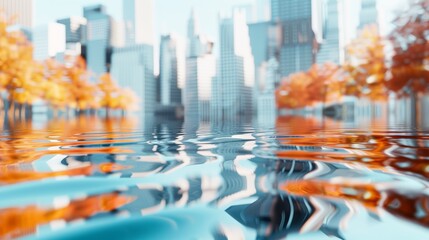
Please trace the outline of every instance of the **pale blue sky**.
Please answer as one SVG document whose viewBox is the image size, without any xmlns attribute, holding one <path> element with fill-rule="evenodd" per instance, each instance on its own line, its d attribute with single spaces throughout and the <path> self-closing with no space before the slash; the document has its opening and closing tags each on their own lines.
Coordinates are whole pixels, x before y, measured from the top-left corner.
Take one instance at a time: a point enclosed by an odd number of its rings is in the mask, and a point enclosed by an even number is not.
<svg viewBox="0 0 429 240">
<path fill-rule="evenodd" d="M 155 24 L 158 34 L 170 32 L 174 32 L 179 34 L 185 36 L 187 21 L 191 8 L 195 7 L 201 26 L 205 26 L 200 30 L 216 40 L 217 36 L 217 15 L 219 11 L 226 11 L 235 5 L 239 5 L 253 2 L 253 0 L 154 0 L 155 6 Z M 117 19 L 122 19 L 122 9 L 121 0 L 36 0 L 35 15 L 35 25 L 41 25 L 57 19 L 75 15 L 81 16 L 83 6 L 101 3 L 106 5 L 108 13 Z"/>
</svg>

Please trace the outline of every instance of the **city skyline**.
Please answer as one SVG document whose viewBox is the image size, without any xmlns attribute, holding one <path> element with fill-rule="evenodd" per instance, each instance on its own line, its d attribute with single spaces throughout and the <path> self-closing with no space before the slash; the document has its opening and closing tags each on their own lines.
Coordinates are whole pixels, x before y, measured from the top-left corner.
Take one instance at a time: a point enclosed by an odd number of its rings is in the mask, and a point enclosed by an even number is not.
<svg viewBox="0 0 429 240">
<path fill-rule="evenodd" d="M 219 118 L 229 118 L 235 115 L 258 113 L 258 109 L 266 115 L 268 109 L 275 109 L 274 91 L 280 80 L 294 73 L 307 70 L 315 63 L 333 62 L 339 64 L 343 62 L 344 48 L 348 41 L 356 37 L 357 30 L 368 24 L 378 24 L 379 11 L 374 6 L 380 7 L 380 1 L 370 0 L 359 1 L 359 5 L 342 0 L 306 0 L 305 2 L 296 0 L 255 0 L 252 4 L 231 5 L 227 12 L 214 9 L 211 13 L 217 12 L 217 28 L 218 40 L 213 40 L 207 33 L 208 29 L 205 24 L 207 18 L 200 18 L 197 10 L 191 7 L 189 20 L 186 25 L 184 19 L 175 23 L 186 26 L 186 34 L 169 33 L 158 36 L 161 30 L 153 26 L 157 23 L 170 23 L 167 19 L 157 22 L 159 4 L 152 0 L 121 0 L 121 6 L 112 11 L 108 10 L 110 1 L 94 1 L 85 2 L 81 10 L 84 21 L 74 19 L 74 13 L 55 20 L 62 29 L 33 27 L 33 42 L 35 46 L 35 59 L 41 61 L 51 58 L 61 61 L 61 54 L 66 55 L 68 50 L 79 49 L 73 56 L 80 55 L 87 61 L 87 70 L 94 74 L 89 81 L 93 82 L 104 73 L 111 73 L 121 87 L 134 89 L 139 97 L 139 102 L 142 111 L 152 114 L 157 111 L 156 103 L 171 109 L 185 105 L 184 113 L 206 112 L 204 119 L 210 119 L 210 114 Z M 347 14 L 341 11 L 361 8 L 349 16 L 350 22 L 342 23 Z M 63 51 L 53 48 L 57 44 L 67 46 Z M 78 32 L 82 35 L 75 40 L 68 39 Z M 187 36 L 186 46 L 180 40 L 183 36 Z M 355 28 L 354 32 L 344 31 L 349 28 Z M 51 37 L 58 33 L 58 39 Z M 92 4 L 96 2 L 102 2 L 106 4 Z M 51 22 L 40 26 L 50 26 Z M 270 12 L 264 11 L 269 6 Z M 40 3 L 45 0 L 34 0 Z"/>
</svg>

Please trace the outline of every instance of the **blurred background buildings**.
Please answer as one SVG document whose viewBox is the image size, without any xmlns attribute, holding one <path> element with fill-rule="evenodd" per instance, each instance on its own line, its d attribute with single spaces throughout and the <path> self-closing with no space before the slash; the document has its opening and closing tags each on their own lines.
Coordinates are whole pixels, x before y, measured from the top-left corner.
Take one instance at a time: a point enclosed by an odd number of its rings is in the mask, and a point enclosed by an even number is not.
<svg viewBox="0 0 429 240">
<path fill-rule="evenodd" d="M 154 0 L 122 0 L 122 19 L 112 17 L 102 0 L 99 4 L 83 7 L 81 16 L 71 16 L 40 26 L 35 26 L 34 14 L 37 8 L 38 1 L 24 0 L 0 0 L 0 7 L 10 16 L 14 16 L 15 28 L 25 29 L 34 45 L 34 59 L 39 60 L 54 59 L 58 61 L 65 61 L 71 57 L 82 56 L 94 78 L 109 71 L 119 85 L 133 89 L 139 97 L 140 110 L 148 115 L 165 114 L 180 116 L 184 114 L 190 118 L 206 121 L 212 119 L 226 119 L 241 115 L 256 115 L 260 118 L 273 119 L 276 114 L 275 89 L 283 77 L 295 72 L 306 70 L 316 63 L 331 62 L 340 64 L 347 57 L 344 48 L 356 35 L 359 28 L 369 24 L 378 23 L 379 13 L 377 0 L 348 1 L 344 0 L 257 0 L 234 7 L 227 14 L 214 12 L 204 18 L 217 17 L 219 39 L 212 39 L 203 33 L 205 29 L 198 21 L 198 11 L 189 9 L 190 15 L 188 22 L 184 18 L 182 24 L 187 26 L 187 37 L 171 32 L 156 37 Z"/>
</svg>

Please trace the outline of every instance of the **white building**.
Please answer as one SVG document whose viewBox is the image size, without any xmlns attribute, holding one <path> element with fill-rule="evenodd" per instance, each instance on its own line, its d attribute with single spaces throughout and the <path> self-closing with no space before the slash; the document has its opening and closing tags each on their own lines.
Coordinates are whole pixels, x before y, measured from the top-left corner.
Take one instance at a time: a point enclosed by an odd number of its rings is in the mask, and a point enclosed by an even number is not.
<svg viewBox="0 0 429 240">
<path fill-rule="evenodd" d="M 126 33 L 126 41 L 127 45 L 134 44 L 142 44 L 153 45 L 154 41 L 154 18 L 153 14 L 154 10 L 153 0 L 123 0 L 123 15 L 125 23 Z"/>
<path fill-rule="evenodd" d="M 252 113 L 252 107 L 257 103 L 252 101 L 252 94 L 254 83 L 254 62 L 250 46 L 249 33 L 245 15 L 242 11 L 234 11 L 232 17 L 226 18 L 220 20 L 220 74 L 214 82 L 213 87 L 212 115 L 217 119 L 233 119 L 239 116 Z"/>
<path fill-rule="evenodd" d="M 198 26 L 194 11 L 192 11 L 188 24 L 188 50 L 186 62 L 186 78 L 183 96 L 183 102 L 185 110 L 185 119 L 197 122 L 201 121 L 206 121 L 210 119 L 210 113 L 212 97 L 212 81 L 216 74 L 216 59 L 212 51 L 213 49 L 213 43 L 199 33 Z"/>
<path fill-rule="evenodd" d="M 33 7 L 33 0 L 0 0 L 0 9 L 6 13 L 8 17 L 12 17 L 14 21 L 14 24 L 23 26 L 24 27 L 28 28 L 32 28 L 33 24 L 33 14 L 34 16 Z"/>
<path fill-rule="evenodd" d="M 210 120 L 210 107 L 212 96 L 212 81 L 216 74 L 216 59 L 214 55 L 210 53 L 197 57 L 192 57 L 187 59 L 186 81 L 184 95 L 185 117 L 187 118 L 198 119 L 204 121 Z"/>
<path fill-rule="evenodd" d="M 185 52 L 185 45 L 182 39 L 177 36 L 171 35 L 166 35 L 161 37 L 160 52 L 160 83 L 161 105 L 180 105 L 182 102 L 182 90 L 185 80 L 185 71 L 186 67 Z"/>
<path fill-rule="evenodd" d="M 66 47 L 66 32 L 64 24 L 54 23 L 49 23 L 49 24 L 41 26 L 34 28 L 33 33 L 33 43 L 34 45 L 33 58 L 38 61 L 42 61 L 51 58 L 55 58 L 58 60 L 60 60 L 65 51 Z"/>
</svg>

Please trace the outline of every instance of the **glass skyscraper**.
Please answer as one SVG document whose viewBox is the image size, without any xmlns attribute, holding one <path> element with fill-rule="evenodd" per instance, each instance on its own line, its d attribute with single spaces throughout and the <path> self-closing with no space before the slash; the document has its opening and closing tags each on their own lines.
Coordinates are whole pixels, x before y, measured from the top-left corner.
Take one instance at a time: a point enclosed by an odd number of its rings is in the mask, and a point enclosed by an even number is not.
<svg viewBox="0 0 429 240">
<path fill-rule="evenodd" d="M 186 124 L 197 124 L 200 120 L 205 121 L 210 120 L 210 111 L 213 98 L 212 97 L 212 81 L 216 74 L 216 59 L 212 52 L 213 43 L 199 33 L 197 21 L 194 12 L 192 11 L 188 24 L 188 51 L 186 61 L 186 78 L 183 95 L 183 100 L 185 111 Z"/>
<path fill-rule="evenodd" d="M 180 84 L 183 84 L 185 76 L 185 49 L 184 44 L 181 39 L 176 36 L 172 35 L 165 35 L 161 37 L 160 52 L 160 92 L 161 96 L 160 101 L 162 105 L 180 105 L 182 102 L 182 90 Z"/>
<path fill-rule="evenodd" d="M 281 45 L 279 53 L 280 72 L 282 77 L 287 76 L 292 73 L 309 69 L 315 61 L 315 50 L 314 46 L 315 40 L 315 36 L 312 27 L 312 0 L 271 0 L 271 13 L 272 21 L 281 25 L 282 32 L 281 37 Z"/>
<path fill-rule="evenodd" d="M 83 53 L 84 57 L 86 58 L 88 70 L 98 75 L 108 72 L 109 51 L 110 45 L 111 22 L 111 18 L 106 12 L 105 5 L 95 5 L 93 6 L 89 6 L 84 8 L 84 16 L 87 20 L 86 36 L 85 47 Z"/>
<path fill-rule="evenodd" d="M 112 68 L 111 72 L 113 77 L 117 80 L 120 86 L 131 88 L 135 91 L 139 99 L 139 106 L 145 116 L 153 115 L 155 111 L 156 95 L 156 84 L 154 74 L 154 68 L 153 29 L 153 4 L 152 0 L 123 0 L 124 22 L 125 20 L 127 38 L 125 47 L 118 47 L 113 49 L 112 62 Z"/>
<path fill-rule="evenodd" d="M 226 18 L 220 20 L 220 74 L 214 82 L 213 89 L 212 113 L 216 119 L 233 119 L 240 115 L 245 115 L 252 114 L 252 106 L 253 104 L 252 95 L 254 83 L 254 62 L 251 50 L 248 27 L 246 23 L 246 19 L 245 14 L 241 11 L 234 11 L 232 17 Z"/>
</svg>

